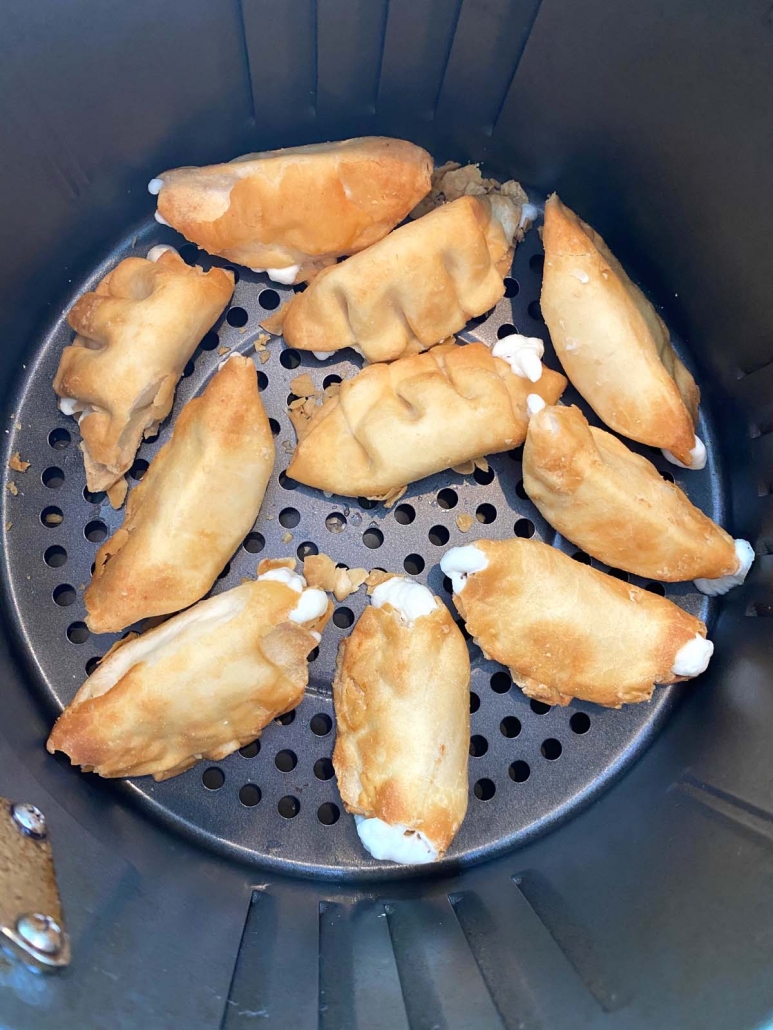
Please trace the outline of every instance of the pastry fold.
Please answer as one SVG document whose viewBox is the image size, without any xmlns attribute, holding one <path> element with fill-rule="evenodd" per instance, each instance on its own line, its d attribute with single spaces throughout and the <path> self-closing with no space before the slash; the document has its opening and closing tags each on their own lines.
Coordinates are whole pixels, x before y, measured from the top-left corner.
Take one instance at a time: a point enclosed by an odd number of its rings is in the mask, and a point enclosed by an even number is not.
<svg viewBox="0 0 773 1030">
<path fill-rule="evenodd" d="M 741 564 L 737 548 L 748 543 L 735 540 L 690 502 L 679 487 L 663 479 L 653 464 L 607 432 L 591 426 L 577 407 L 544 407 L 531 417 L 523 453 L 523 480 L 526 491 L 544 517 L 562 535 L 605 564 L 645 577 L 670 582 L 702 578 L 716 579 L 738 575 Z"/>
<path fill-rule="evenodd" d="M 243 155 L 227 163 L 201 167 L 184 167 L 164 172 L 149 184 L 149 191 L 158 196 L 158 220 L 173 227 L 205 250 L 259 271 L 266 271 L 277 281 L 289 284 L 310 278 L 339 257 L 357 252 L 381 240 L 430 191 L 433 162 L 427 151 L 407 141 L 382 137 L 367 137 Z"/>
<path fill-rule="evenodd" d="M 462 329 L 469 319 L 490 310 L 504 294 L 503 278 L 510 270 L 513 254 L 513 240 L 519 226 L 520 208 L 507 197 L 463 197 L 399 228 L 373 247 L 320 274 L 311 285 L 262 323 L 269 332 L 282 333 L 287 343 L 295 348 L 317 352 L 319 357 L 352 346 L 371 362 L 391 361 L 435 346 Z"/>
<path fill-rule="evenodd" d="M 467 772 L 469 745 L 469 687 L 470 669 L 467 645 L 447 609 L 426 587 L 395 576 L 375 588 L 372 599 L 349 636 L 341 642 L 333 687 L 337 729 L 333 763 L 343 804 L 358 820 L 358 831 L 365 847 L 377 858 L 406 862 L 428 862 L 443 856 L 464 818 L 468 795 Z"/>
<path fill-rule="evenodd" d="M 389 500 L 407 484 L 462 462 L 516 447 L 523 442 L 527 427 L 526 398 L 535 392 L 550 404 L 557 401 L 567 382 L 561 375 L 545 367 L 535 383 L 479 342 L 463 346 L 447 345 L 391 363 L 371 365 L 341 384 L 339 392 L 314 409 L 308 422 L 296 419 L 299 440 L 287 474 L 298 481 L 332 493 Z"/>
<path fill-rule="evenodd" d="M 666 599 L 595 570 L 538 541 L 513 539 L 507 541 L 479 540 L 473 545 L 450 549 L 441 560 L 442 571 L 452 579 L 455 604 L 472 636 L 487 656 L 509 667 L 515 683 L 529 696 L 551 704 L 566 705 L 574 698 L 614 708 L 651 698 L 655 684 L 672 684 L 704 672 L 713 651 L 702 622 Z"/>
<path fill-rule="evenodd" d="M 93 576 L 85 594 L 88 625 L 94 633 L 117 632 L 140 619 L 172 613 L 192 605 L 208 591 L 257 518 L 274 462 L 274 445 L 271 430 L 259 394 L 255 367 L 249 359 L 233 355 L 214 376 L 202 395 L 189 401 L 178 416 L 171 438 L 157 453 L 141 482 L 130 492 L 123 525 L 98 549 Z"/>
<path fill-rule="evenodd" d="M 265 725 L 300 702 L 308 679 L 307 655 L 316 645 L 332 608 L 323 591 L 303 588 L 303 578 L 287 573 L 258 579 L 204 601 L 153 630 L 120 646 L 102 661 L 58 719 L 47 742 L 48 752 L 65 751 L 72 763 L 107 778 L 152 774 L 157 781 L 181 773 L 201 759 L 217 761 L 256 738 Z"/>
<path fill-rule="evenodd" d="M 672 349 L 668 329 L 644 294 L 631 280 L 599 235 L 553 194 L 546 203 L 543 237 L 545 259 L 541 306 L 555 349 L 569 378 L 598 415 L 610 428 L 636 441 L 669 451 L 666 456 L 688 467 L 699 468 L 705 464 L 705 449 L 695 434 L 700 393 L 692 377 Z"/>
<path fill-rule="evenodd" d="M 215 267 L 205 274 L 200 267 L 189 267 L 171 247 L 151 250 L 156 259 L 126 258 L 102 279 L 94 291 L 84 294 L 69 311 L 68 322 L 78 335 L 63 351 L 53 385 L 63 412 L 78 416 L 88 489 L 94 491 L 110 490 L 129 468 L 144 435 L 150 437 L 172 408 L 176 385 L 197 344 L 219 316 L 233 292 L 233 273 Z"/>
</svg>

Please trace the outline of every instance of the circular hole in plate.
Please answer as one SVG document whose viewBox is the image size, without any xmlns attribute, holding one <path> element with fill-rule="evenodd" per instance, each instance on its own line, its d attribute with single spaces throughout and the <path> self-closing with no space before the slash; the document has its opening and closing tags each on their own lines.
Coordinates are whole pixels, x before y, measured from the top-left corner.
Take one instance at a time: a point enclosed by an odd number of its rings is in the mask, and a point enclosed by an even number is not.
<svg viewBox="0 0 773 1030">
<path fill-rule="evenodd" d="M 531 270 L 541 275 L 544 269 L 544 254 L 534 254 L 529 260 L 529 266 Z"/>
<path fill-rule="evenodd" d="M 515 279 L 509 276 L 504 278 L 505 293 L 505 297 L 510 298 L 517 296 L 519 292 L 520 288 L 519 282 Z"/>
<path fill-rule="evenodd" d="M 480 485 L 489 485 L 495 479 L 495 473 L 494 469 L 490 467 L 486 468 L 481 468 L 476 466 L 473 475 L 474 480 Z"/>
<path fill-rule="evenodd" d="M 209 767 L 202 773 L 202 782 L 205 788 L 212 791 L 220 789 L 223 785 L 225 781 L 225 776 L 222 770 L 216 767 Z"/>
<path fill-rule="evenodd" d="M 530 767 L 524 760 L 517 760 L 510 765 L 508 770 L 510 778 L 515 782 L 522 783 L 526 781 L 530 775 Z"/>
<path fill-rule="evenodd" d="M 314 765 L 314 774 L 317 779 L 324 781 L 331 779 L 334 775 L 334 768 L 330 758 L 325 757 L 317 760 Z"/>
<path fill-rule="evenodd" d="M 395 510 L 395 520 L 402 525 L 409 525 L 415 520 L 416 514 L 415 509 L 409 504 L 404 503 L 397 506 Z"/>
<path fill-rule="evenodd" d="M 325 523 L 327 529 L 332 533 L 340 533 L 345 529 L 347 522 L 346 518 L 342 513 L 334 512 L 326 516 Z"/>
<path fill-rule="evenodd" d="M 422 573 L 425 567 L 425 562 L 422 556 L 415 553 L 407 555 L 403 562 L 404 568 L 409 575 L 416 576 Z"/>
<path fill-rule="evenodd" d="M 300 366 L 301 362 L 301 358 L 299 353 L 296 349 L 288 348 L 280 351 L 280 363 L 285 369 L 292 370 Z"/>
<path fill-rule="evenodd" d="M 192 375 L 195 370 L 195 364 L 193 359 L 190 359 L 186 364 L 183 370 L 182 378 L 188 378 Z"/>
<path fill-rule="evenodd" d="M 90 504 L 99 505 L 105 501 L 107 495 L 105 491 L 99 491 L 95 492 L 89 491 L 88 487 L 84 487 L 83 492 L 84 500 Z"/>
<path fill-rule="evenodd" d="M 289 507 L 281 511 L 278 518 L 280 525 L 286 528 L 294 528 L 299 524 L 301 517 L 299 512 L 295 508 Z"/>
<path fill-rule="evenodd" d="M 230 563 L 227 563 L 218 575 L 217 578 L 219 580 L 225 579 L 229 574 L 231 570 L 231 566 Z"/>
<path fill-rule="evenodd" d="M 54 545 L 46 549 L 44 553 L 44 560 L 47 565 L 52 568 L 60 568 L 67 562 L 67 553 L 64 547 L 58 545 Z"/>
<path fill-rule="evenodd" d="M 70 624 L 67 629 L 67 637 L 70 642 L 77 644 L 81 644 L 87 641 L 90 635 L 88 628 L 84 622 L 78 621 Z"/>
<path fill-rule="evenodd" d="M 300 803 L 297 798 L 288 795 L 280 799 L 277 806 L 278 811 L 280 815 L 287 819 L 294 818 L 300 812 Z"/>
<path fill-rule="evenodd" d="M 251 783 L 247 783 L 240 788 L 239 793 L 239 799 L 242 805 L 246 807 L 254 807 L 259 804 L 262 796 L 261 792 L 258 786 Z"/>
<path fill-rule="evenodd" d="M 572 559 L 586 565 L 591 565 L 591 557 L 584 552 L 580 551 L 576 551 L 571 555 Z"/>
<path fill-rule="evenodd" d="M 257 375 L 257 380 L 259 392 L 263 392 L 267 387 L 269 382 L 268 377 L 262 370 L 258 370 Z"/>
<path fill-rule="evenodd" d="M 203 351 L 211 351 L 217 348 L 219 344 L 219 337 L 217 332 L 211 330 L 205 334 L 199 345 Z"/>
<path fill-rule="evenodd" d="M 490 524 L 494 522 L 497 516 L 497 511 L 494 505 L 487 503 L 479 505 L 476 511 L 476 517 L 478 521 L 484 524 Z"/>
<path fill-rule="evenodd" d="M 332 730 L 332 720 L 329 715 L 322 713 L 317 713 L 310 721 L 310 727 L 313 733 L 318 736 L 325 736 Z"/>
<path fill-rule="evenodd" d="M 513 528 L 515 536 L 522 538 L 531 538 L 535 532 L 535 527 L 532 521 L 527 518 L 523 517 L 516 520 Z"/>
<path fill-rule="evenodd" d="M 562 752 L 562 745 L 556 738 L 548 738 L 541 744 L 540 751 L 543 757 L 551 761 L 557 760 L 560 756 Z"/>
<path fill-rule="evenodd" d="M 675 481 L 674 475 L 668 471 L 661 471 L 660 474 L 663 479 L 673 484 Z"/>
<path fill-rule="evenodd" d="M 183 259 L 188 265 L 192 265 L 195 263 L 199 253 L 198 248 L 195 244 L 187 243 L 182 245 L 178 248 L 178 252 Z"/>
<path fill-rule="evenodd" d="M 48 438 L 49 445 L 53 448 L 58 450 L 62 450 L 67 448 L 71 442 L 71 435 L 69 431 L 62 427 L 57 427 L 50 432 Z"/>
<path fill-rule="evenodd" d="M 449 530 L 444 525 L 435 525 L 429 531 L 428 538 L 431 543 L 437 546 L 442 546 L 448 543 L 450 536 Z"/>
<path fill-rule="evenodd" d="M 287 475 L 287 471 L 285 470 L 279 473 L 279 483 L 282 488 L 288 490 L 295 490 L 299 485 L 299 483 Z"/>
<path fill-rule="evenodd" d="M 76 591 L 74 587 L 68 584 L 60 584 L 54 590 L 52 596 L 55 603 L 61 607 L 67 607 L 73 604 L 76 599 Z"/>
<path fill-rule="evenodd" d="M 480 757 L 486 754 L 488 750 L 488 742 L 484 736 L 477 734 L 470 737 L 469 753 L 471 757 Z"/>
<path fill-rule="evenodd" d="M 91 676 L 97 668 L 102 660 L 102 656 L 94 656 L 88 660 L 85 665 L 85 669 L 87 676 Z"/>
<path fill-rule="evenodd" d="M 84 530 L 84 535 L 89 542 L 99 543 L 105 540 L 108 534 L 108 529 L 105 523 L 99 520 L 93 520 L 88 523 Z"/>
<path fill-rule="evenodd" d="M 365 510 L 370 510 L 374 509 L 378 506 L 379 502 L 376 500 L 364 497 L 357 497 L 358 504 Z"/>
<path fill-rule="evenodd" d="M 453 594 L 453 586 L 452 582 L 450 578 L 444 575 L 442 583 L 443 590 L 449 594 Z"/>
<path fill-rule="evenodd" d="M 277 420 L 273 418 L 269 418 L 269 423 L 271 431 L 274 436 L 278 436 L 281 432 L 281 428 L 280 424 Z"/>
<path fill-rule="evenodd" d="M 515 716 L 508 716 L 501 720 L 499 728 L 502 735 L 507 738 L 515 738 L 521 733 L 521 723 Z"/>
<path fill-rule="evenodd" d="M 330 374 L 323 379 L 323 389 L 326 389 L 331 386 L 338 383 L 342 383 L 342 377 L 336 374 Z"/>
<path fill-rule="evenodd" d="M 244 549 L 250 553 L 259 553 L 265 548 L 265 539 L 262 534 L 253 531 L 249 533 L 243 542 Z"/>
<path fill-rule="evenodd" d="M 579 735 L 587 733 L 590 728 L 591 722 L 590 718 L 585 712 L 575 712 L 570 719 L 570 726 L 573 732 Z"/>
<path fill-rule="evenodd" d="M 226 316 L 226 320 L 229 325 L 235 328 L 241 328 L 247 325 L 248 317 L 248 313 L 244 308 L 238 307 L 232 307 L 228 312 Z"/>
<path fill-rule="evenodd" d="M 275 757 L 275 764 L 278 770 L 284 773 L 292 771 L 297 766 L 297 755 L 289 749 L 278 752 Z"/>
<path fill-rule="evenodd" d="M 149 467 L 149 463 L 146 459 L 137 458 L 129 470 L 129 474 L 134 480 L 139 481 L 143 478 Z"/>
<path fill-rule="evenodd" d="M 332 825 L 336 823 L 340 817 L 340 811 L 337 805 L 331 802 L 325 802 L 318 808 L 317 815 L 319 822 L 325 825 Z"/>
<path fill-rule="evenodd" d="M 284 726 L 290 725 L 295 720 L 296 714 L 295 710 L 293 709 L 277 717 L 274 721 L 278 724 Z"/>
<path fill-rule="evenodd" d="M 318 554 L 319 550 L 316 544 L 310 541 L 303 541 L 298 547 L 296 552 L 298 557 L 302 562 L 305 558 Z"/>
<path fill-rule="evenodd" d="M 500 325 L 497 331 L 497 338 L 500 340 L 508 336 L 515 335 L 517 330 L 514 324 L 508 322 Z"/>
<path fill-rule="evenodd" d="M 480 699 L 477 693 L 470 691 L 470 714 L 477 712 L 480 706 Z"/>
<path fill-rule="evenodd" d="M 479 800 L 484 801 L 488 801 L 492 799 L 496 792 L 496 787 L 493 781 L 487 778 L 482 778 L 475 783 L 473 788 L 475 797 Z"/>
<path fill-rule="evenodd" d="M 376 549 L 382 546 L 384 539 L 383 533 L 377 527 L 369 527 L 362 535 L 362 539 L 365 546 L 371 549 Z"/>
<path fill-rule="evenodd" d="M 659 582 L 653 581 L 646 584 L 645 589 L 651 592 L 660 596 L 665 596 L 666 592 L 665 586 Z"/>
<path fill-rule="evenodd" d="M 313 648 L 311 652 L 307 656 L 307 662 L 315 662 L 319 655 L 319 646 Z"/>
<path fill-rule="evenodd" d="M 491 689 L 500 694 L 507 693 L 510 689 L 512 682 L 510 675 L 503 671 L 498 671 L 491 676 L 490 683 Z"/>
<path fill-rule="evenodd" d="M 447 510 L 455 507 L 458 502 L 458 495 L 453 489 L 445 488 L 438 493 L 437 497 L 438 505 L 442 508 Z"/>
<path fill-rule="evenodd" d="M 255 740 L 239 749 L 239 754 L 244 758 L 251 759 L 257 756 L 260 750 L 260 741 Z"/>
<path fill-rule="evenodd" d="M 344 606 L 336 609 L 333 615 L 333 622 L 338 628 L 345 629 L 351 627 L 354 621 L 354 612 L 349 608 Z"/>
<path fill-rule="evenodd" d="M 535 321 L 540 322 L 544 322 L 539 302 L 535 300 L 530 303 L 527 308 L 529 316 Z"/>
<path fill-rule="evenodd" d="M 520 498 L 524 500 L 528 500 L 528 495 L 526 492 L 524 484 L 522 478 L 516 483 L 516 493 Z"/>
<path fill-rule="evenodd" d="M 620 580 L 627 582 L 629 581 L 629 575 L 626 571 L 619 569 L 610 567 L 608 571 L 609 575 Z"/>
<path fill-rule="evenodd" d="M 274 310 L 280 305 L 280 298 L 278 293 L 273 289 L 269 288 L 261 291 L 258 298 L 261 307 L 268 310 Z"/>
<path fill-rule="evenodd" d="M 55 506 L 47 506 L 41 513 L 40 518 L 43 525 L 49 528 L 55 528 L 62 524 L 64 516 L 62 510 Z"/>
<path fill-rule="evenodd" d="M 541 701 L 532 698 L 529 703 L 532 712 L 537 715 L 544 715 L 551 711 L 551 706 Z"/>
<path fill-rule="evenodd" d="M 509 459 L 515 462 L 522 462 L 523 456 L 523 445 L 519 445 L 518 447 L 514 448 L 507 452 L 507 455 Z"/>
<path fill-rule="evenodd" d="M 52 465 L 44 470 L 41 477 L 43 484 L 50 489 L 58 489 L 64 484 L 65 476 L 63 470 Z"/>
</svg>

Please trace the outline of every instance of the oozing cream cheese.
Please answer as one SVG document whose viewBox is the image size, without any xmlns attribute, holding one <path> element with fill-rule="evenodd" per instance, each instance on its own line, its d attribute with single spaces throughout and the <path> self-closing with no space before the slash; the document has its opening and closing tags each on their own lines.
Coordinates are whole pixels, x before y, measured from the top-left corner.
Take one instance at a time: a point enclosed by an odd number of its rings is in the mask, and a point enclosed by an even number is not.
<svg viewBox="0 0 773 1030">
<path fill-rule="evenodd" d="M 673 675 L 689 677 L 695 677 L 706 670 L 715 647 L 712 642 L 697 634 L 689 641 L 680 648 L 675 657 L 673 666 L 671 671 Z"/>
<path fill-rule="evenodd" d="M 256 580 L 261 581 L 265 580 L 282 582 L 301 595 L 297 605 L 289 615 L 290 620 L 299 623 L 309 622 L 323 615 L 327 609 L 328 601 L 326 593 L 318 588 L 307 588 L 305 578 L 285 567 L 270 570 L 258 576 Z"/>
<path fill-rule="evenodd" d="M 156 263 L 163 253 L 171 251 L 179 255 L 178 251 L 173 246 L 162 244 L 152 247 L 147 254 L 147 259 Z"/>
<path fill-rule="evenodd" d="M 443 555 L 440 563 L 442 572 L 451 579 L 454 593 L 459 594 L 463 591 L 468 576 L 477 572 L 482 571 L 488 566 L 488 560 L 483 552 L 473 544 L 452 548 Z"/>
<path fill-rule="evenodd" d="M 148 192 L 152 195 L 157 196 L 160 192 L 163 187 L 163 179 L 155 177 L 150 180 L 148 184 Z"/>
<path fill-rule="evenodd" d="M 748 541 L 741 539 L 735 539 L 735 549 L 739 564 L 737 572 L 714 579 L 698 578 L 694 582 L 698 590 L 707 595 L 712 596 L 723 595 L 735 586 L 743 583 L 754 560 L 755 554 L 752 546 Z"/>
<path fill-rule="evenodd" d="M 685 465 L 668 450 L 662 449 L 663 456 L 670 462 L 680 467 L 698 471 L 706 466 L 707 454 L 705 446 L 701 440 L 696 435 L 694 447 L 690 450 L 691 460 L 690 465 Z"/>
<path fill-rule="evenodd" d="M 312 351 L 313 355 L 319 360 L 323 361 L 330 357 L 337 352 L 334 351 Z"/>
<path fill-rule="evenodd" d="M 378 818 L 354 815 L 358 834 L 366 850 L 376 859 L 406 864 L 424 864 L 432 862 L 438 857 L 436 850 L 421 831 L 411 831 L 399 824 L 391 825 Z"/>
<path fill-rule="evenodd" d="M 160 213 L 157 209 L 154 215 L 156 221 L 160 224 L 165 226 L 169 226 L 169 224 L 166 220 Z"/>
<path fill-rule="evenodd" d="M 530 338 L 517 334 L 512 334 L 497 340 L 492 349 L 492 354 L 508 362 L 513 372 L 521 378 L 526 378 L 535 383 L 542 377 L 542 366 L 541 359 L 544 353 L 544 342 L 537 338 Z"/>
<path fill-rule="evenodd" d="M 527 412 L 529 416 L 535 415 L 541 411 L 546 407 L 546 403 L 543 398 L 536 394 L 529 394 L 527 397 Z"/>
<path fill-rule="evenodd" d="M 272 281 L 285 285 L 292 285 L 294 282 L 301 265 L 292 265 L 281 268 L 260 268 L 254 267 L 250 269 L 254 272 L 259 273 L 265 272 Z"/>
<path fill-rule="evenodd" d="M 436 610 L 438 606 L 431 592 L 427 587 L 403 577 L 393 577 L 380 584 L 373 590 L 371 602 L 374 607 L 381 608 L 388 603 L 409 627 L 415 620 Z"/>
</svg>

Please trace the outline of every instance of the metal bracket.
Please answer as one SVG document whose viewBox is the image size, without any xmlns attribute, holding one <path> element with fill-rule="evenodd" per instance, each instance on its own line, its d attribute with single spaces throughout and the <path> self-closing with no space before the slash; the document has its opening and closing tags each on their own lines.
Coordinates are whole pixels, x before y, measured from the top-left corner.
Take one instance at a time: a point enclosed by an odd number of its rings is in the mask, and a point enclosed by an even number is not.
<svg viewBox="0 0 773 1030">
<path fill-rule="evenodd" d="M 32 969 L 47 972 L 67 966 L 70 961 L 70 942 L 64 924 L 46 821 L 42 812 L 32 804 L 14 803 L 0 797 L 0 945 Z"/>
</svg>

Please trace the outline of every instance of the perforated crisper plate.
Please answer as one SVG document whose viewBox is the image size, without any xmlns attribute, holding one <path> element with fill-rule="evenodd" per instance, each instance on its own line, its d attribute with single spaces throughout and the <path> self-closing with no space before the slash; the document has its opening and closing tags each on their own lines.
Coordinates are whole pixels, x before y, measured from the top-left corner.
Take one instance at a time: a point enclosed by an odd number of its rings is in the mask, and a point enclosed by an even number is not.
<svg viewBox="0 0 773 1030">
<path fill-rule="evenodd" d="M 352 353 L 322 362 L 272 340 L 265 365 L 253 352 L 261 318 L 293 292 L 243 268 L 230 309 L 201 344 L 178 387 L 173 418 L 188 399 L 202 390 L 222 359 L 222 346 L 254 357 L 259 374 L 263 400 L 276 432 L 277 463 L 257 524 L 213 588 L 218 593 L 253 575 L 260 558 L 324 552 L 340 563 L 414 574 L 454 609 L 438 563 L 445 548 L 484 537 L 537 536 L 573 554 L 577 550 L 553 532 L 523 493 L 520 450 L 491 457 L 491 474 L 465 477 L 449 471 L 412 485 L 395 508 L 324 495 L 285 479 L 295 436 L 286 413 L 290 379 L 305 370 L 320 387 L 332 376 L 351 376 L 361 363 Z M 98 544 L 121 524 L 123 513 L 113 511 L 103 496 L 86 496 L 77 423 L 58 412 L 51 384 L 62 348 L 73 338 L 62 312 L 30 352 L 13 411 L 6 414 L 7 457 L 16 450 L 32 465 L 25 474 L 10 472 L 4 463 L 5 584 L 24 650 L 32 657 L 32 688 L 41 692 L 53 720 L 117 636 L 90 636 L 84 622 L 83 593 Z M 364 588 L 339 605 L 310 667 L 309 691 L 297 710 L 266 728 L 259 741 L 214 766 L 204 763 L 160 785 L 145 777 L 125 784 L 137 803 L 208 844 L 262 864 L 308 875 L 337 877 L 402 875 L 405 868 L 377 863 L 361 849 L 352 819 L 343 811 L 331 765 L 335 726 L 330 683 L 338 644 L 367 602 Z M 682 687 L 656 690 L 652 702 L 614 711 L 577 703 L 563 709 L 528 700 L 511 682 L 507 672 L 472 645 L 470 796 L 468 815 L 443 865 L 476 861 L 524 841 L 584 803 L 622 769 L 644 745 Z M 461 336 L 491 343 L 509 330 L 548 337 L 538 309 L 542 258 L 539 236 L 533 229 L 517 250 L 506 297 L 487 318 L 476 320 Z M 708 469 L 695 474 L 668 465 L 657 452 L 645 451 L 658 467 L 673 474 L 695 503 L 719 520 L 723 515 L 710 426 L 699 427 L 710 453 Z M 124 240 L 87 278 L 73 283 L 72 301 L 125 256 L 145 254 L 155 242 L 181 243 L 179 236 L 152 222 Z M 686 584 L 666 587 L 669 596 L 705 620 L 709 602 Z M 170 433 L 170 418 L 155 440 L 143 443 L 133 473 L 137 479 Z M 209 267 L 213 260 L 188 243 L 180 248 L 186 261 Z M 455 519 L 465 512 L 476 518 L 469 533 L 460 532 Z M 548 347 L 546 364 L 561 367 Z M 564 400 L 578 401 L 570 387 Z"/>
</svg>

